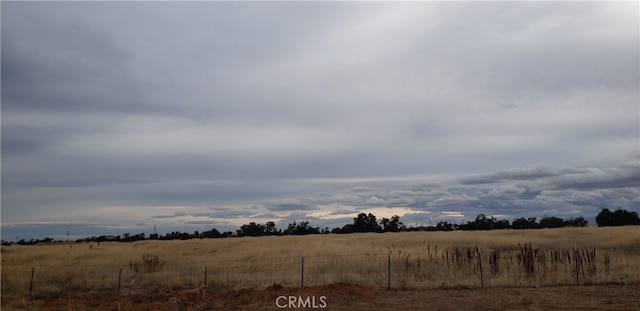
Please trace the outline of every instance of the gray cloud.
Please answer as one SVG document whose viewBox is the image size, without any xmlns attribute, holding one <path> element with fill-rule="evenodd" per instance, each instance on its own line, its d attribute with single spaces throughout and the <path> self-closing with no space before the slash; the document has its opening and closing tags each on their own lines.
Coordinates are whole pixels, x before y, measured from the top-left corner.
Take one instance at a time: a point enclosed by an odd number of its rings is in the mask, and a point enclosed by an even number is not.
<svg viewBox="0 0 640 311">
<path fill-rule="evenodd" d="M 202 2 L 186 3 L 2 2 L 2 230 L 18 224 L 83 223 L 121 223 L 123 230 L 151 220 L 168 229 L 193 228 L 207 221 L 236 225 L 243 221 L 300 214 L 337 224 L 333 211 L 377 210 L 405 207 L 416 222 L 422 217 L 458 220 L 478 213 L 510 215 L 595 213 L 598 206 L 638 208 L 638 162 L 629 162 L 629 154 L 639 154 L 638 3 L 252 3 Z M 131 220 L 118 216 L 123 210 L 131 211 Z"/>
<path fill-rule="evenodd" d="M 624 164 L 614 168 L 599 169 L 595 168 L 590 169 L 582 174 L 574 175 L 566 175 L 551 181 L 555 184 L 557 188 L 575 188 L 584 190 L 597 189 L 624 188 L 636 188 L 640 187 L 640 160 L 636 160 Z"/>
<path fill-rule="evenodd" d="M 387 204 L 387 202 L 383 199 L 376 196 L 372 196 L 367 199 L 366 200 L 364 203 L 365 206 L 386 206 Z"/>
<path fill-rule="evenodd" d="M 264 204 L 266 209 L 270 211 L 306 211 L 318 209 L 313 203 L 305 202 L 303 200 L 295 199 L 282 199 L 280 200 L 271 201 Z"/>
<path fill-rule="evenodd" d="M 459 182 L 464 185 L 471 185 L 478 184 L 493 183 L 511 180 L 534 180 L 563 175 L 570 174 L 584 173 L 586 170 L 566 168 L 551 168 L 544 165 L 539 165 L 523 168 L 516 168 L 501 170 L 492 173 L 478 174 L 462 178 Z"/>
<path fill-rule="evenodd" d="M 357 212 L 355 209 L 335 209 L 329 212 L 330 215 L 348 215 L 353 214 Z"/>
</svg>

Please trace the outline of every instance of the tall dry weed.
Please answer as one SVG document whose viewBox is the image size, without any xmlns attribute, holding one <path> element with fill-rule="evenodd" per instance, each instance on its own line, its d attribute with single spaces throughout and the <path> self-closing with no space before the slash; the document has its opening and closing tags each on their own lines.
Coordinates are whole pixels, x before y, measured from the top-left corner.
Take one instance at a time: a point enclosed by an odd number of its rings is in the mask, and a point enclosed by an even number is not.
<svg viewBox="0 0 640 311">
<path fill-rule="evenodd" d="M 444 282 L 448 286 L 459 284 L 470 287 L 479 286 L 480 270 L 477 260 L 479 256 L 483 263 L 485 285 L 492 286 L 575 284 L 577 272 L 579 282 L 608 283 L 640 281 L 640 233 L 636 228 L 591 228 L 537 230 L 506 230 L 482 232 L 412 232 L 376 234 L 324 235 L 213 239 L 178 241 L 143 241 L 131 243 L 105 242 L 91 248 L 81 244 L 69 249 L 67 245 L 2 246 L 2 294 L 28 294 L 31 269 L 35 266 L 34 291 L 36 295 L 47 295 L 68 291 L 98 291 L 113 290 L 117 287 L 119 268 L 131 265 L 127 258 L 142 258 L 139 268 L 123 269 L 120 284 L 125 293 L 160 287 L 184 288 L 198 286 L 206 280 L 213 288 L 228 287 L 256 287 L 278 283 L 296 287 L 303 282 L 308 286 L 339 282 L 364 283 L 386 287 L 391 266 L 391 286 L 397 288 L 441 287 Z M 304 268 L 301 267 L 301 257 L 305 258 Z M 572 248 L 577 245 L 577 254 Z"/>
</svg>

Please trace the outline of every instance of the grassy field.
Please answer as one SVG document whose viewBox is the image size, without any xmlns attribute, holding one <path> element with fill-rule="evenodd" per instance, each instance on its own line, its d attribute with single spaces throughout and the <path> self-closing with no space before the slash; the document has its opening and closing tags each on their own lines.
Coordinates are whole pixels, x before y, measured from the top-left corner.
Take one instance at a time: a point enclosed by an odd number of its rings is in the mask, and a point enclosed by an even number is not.
<svg viewBox="0 0 640 311">
<path fill-rule="evenodd" d="M 99 244 L 59 244 L 24 246 L 1 246 L 2 296 L 27 294 L 32 290 L 32 296 L 48 297 L 65 293 L 100 292 L 120 290 L 124 294 L 192 287 L 207 282 L 210 288 L 225 289 L 268 286 L 277 282 L 286 286 L 315 286 L 340 282 L 371 285 L 380 288 L 389 285 L 396 289 L 459 287 L 472 288 L 481 286 L 479 273 L 483 273 L 483 285 L 490 287 L 575 284 L 577 274 L 579 284 L 619 284 L 640 282 L 640 227 L 598 227 L 527 230 L 514 230 L 434 232 L 410 232 L 375 234 L 321 235 L 158 241 L 142 241 L 130 243 L 104 242 Z M 151 255 L 147 264 L 141 258 L 145 255 Z M 483 266 L 480 271 L 478 258 Z"/>
<path fill-rule="evenodd" d="M 389 249 L 409 253 L 418 253 L 436 245 L 442 248 L 478 246 L 483 249 L 518 250 L 518 243 L 529 243 L 541 248 L 570 248 L 574 246 L 620 249 L 632 254 L 640 255 L 640 228 L 636 226 L 624 227 L 597 227 L 521 230 L 466 231 L 436 232 L 368 233 L 361 234 L 251 237 L 216 239 L 203 239 L 160 241 L 141 241 L 130 243 L 104 242 L 99 245 L 95 243 L 85 244 L 74 244 L 71 248 L 66 244 L 56 244 L 29 246 L 2 246 L 2 263 L 32 264 L 33 260 L 37 263 L 58 264 L 78 264 L 99 265 L 128 264 L 128 260 L 140 257 L 143 253 L 154 253 L 167 262 L 192 262 L 231 261 L 272 257 L 287 257 L 364 254 L 369 253 L 387 253 Z"/>
</svg>

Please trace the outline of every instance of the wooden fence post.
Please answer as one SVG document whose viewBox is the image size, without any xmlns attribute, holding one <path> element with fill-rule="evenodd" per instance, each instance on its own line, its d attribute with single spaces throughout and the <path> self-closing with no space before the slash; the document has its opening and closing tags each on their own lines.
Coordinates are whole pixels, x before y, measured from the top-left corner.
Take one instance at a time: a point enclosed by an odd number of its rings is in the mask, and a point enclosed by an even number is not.
<svg viewBox="0 0 640 311">
<path fill-rule="evenodd" d="M 478 245 L 476 245 L 477 256 L 480 273 L 481 288 L 484 288 L 484 281 L 483 276 L 482 261 L 480 251 Z"/>
<path fill-rule="evenodd" d="M 578 260 L 579 252 L 577 248 L 577 246 L 574 242 L 574 254 L 575 262 L 576 280 L 576 285 L 579 285 L 579 271 Z"/>
<path fill-rule="evenodd" d="M 33 284 L 35 268 L 35 262 L 34 265 L 32 267 L 30 282 L 29 292 L 29 296 L 33 295 L 32 294 Z"/>
<path fill-rule="evenodd" d="M 121 278 L 122 268 L 120 265 L 119 269 L 118 278 L 118 284 L 117 295 L 118 297 L 120 296 L 121 282 Z"/>
<path fill-rule="evenodd" d="M 301 288 L 304 288 L 304 256 L 301 256 Z"/>
<path fill-rule="evenodd" d="M 391 256 L 392 252 L 391 249 L 389 249 L 388 254 L 387 276 L 387 290 L 390 290 L 391 286 Z"/>
<path fill-rule="evenodd" d="M 207 286 L 207 281 L 208 269 L 208 265 L 205 265 L 204 280 L 204 285 Z"/>
</svg>

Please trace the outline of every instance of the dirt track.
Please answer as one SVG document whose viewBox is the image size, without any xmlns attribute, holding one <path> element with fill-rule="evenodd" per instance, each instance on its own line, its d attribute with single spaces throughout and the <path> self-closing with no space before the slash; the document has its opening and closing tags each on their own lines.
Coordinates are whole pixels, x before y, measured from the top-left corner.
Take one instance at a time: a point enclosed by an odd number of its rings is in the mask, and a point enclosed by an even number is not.
<svg viewBox="0 0 640 311">
<path fill-rule="evenodd" d="M 444 289 L 416 290 L 387 290 L 352 284 L 331 284 L 306 289 L 271 286 L 265 289 L 210 290 L 201 310 L 348 310 L 352 311 L 367 310 L 524 310 L 640 310 L 640 284 L 630 285 L 544 287 L 540 288 L 506 288 L 468 289 L 455 287 Z M 30 299 L 23 297 L 2 297 L 2 310 L 170 310 L 174 310 L 168 303 L 169 293 L 159 292 L 128 294 L 118 298 L 114 293 L 100 293 L 80 295 L 69 295 L 38 299 Z M 293 305 L 299 308 L 288 308 L 289 296 L 297 297 Z M 286 307 L 279 309 L 276 303 Z M 197 310 L 193 306 L 188 310 Z M 302 297 L 301 303 L 298 297 Z"/>
</svg>

